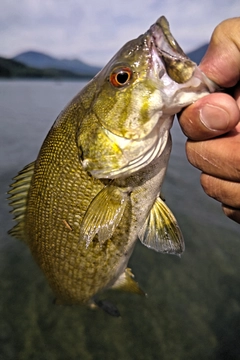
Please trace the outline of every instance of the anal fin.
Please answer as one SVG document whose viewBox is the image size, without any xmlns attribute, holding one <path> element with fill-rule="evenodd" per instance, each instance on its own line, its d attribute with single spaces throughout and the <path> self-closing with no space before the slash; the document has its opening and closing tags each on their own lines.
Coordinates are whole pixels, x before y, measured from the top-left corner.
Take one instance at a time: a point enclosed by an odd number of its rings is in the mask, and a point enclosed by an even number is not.
<svg viewBox="0 0 240 360">
<path fill-rule="evenodd" d="M 129 292 L 141 295 L 146 296 L 146 293 L 139 287 L 138 283 L 134 280 L 134 276 L 130 268 L 126 268 L 124 272 L 120 275 L 116 282 L 113 284 L 111 288 L 113 289 L 120 290 L 125 292 Z"/>
<path fill-rule="evenodd" d="M 34 172 L 34 168 L 35 162 L 32 162 L 23 168 L 14 179 L 15 181 L 10 185 L 12 189 L 8 191 L 10 195 L 8 199 L 9 201 L 9 205 L 14 208 L 10 211 L 15 215 L 14 219 L 17 223 L 8 233 L 13 236 L 21 240 L 25 241 L 25 235 L 24 231 L 25 223 L 25 215 L 27 203 L 27 199 L 32 177 Z"/>
</svg>

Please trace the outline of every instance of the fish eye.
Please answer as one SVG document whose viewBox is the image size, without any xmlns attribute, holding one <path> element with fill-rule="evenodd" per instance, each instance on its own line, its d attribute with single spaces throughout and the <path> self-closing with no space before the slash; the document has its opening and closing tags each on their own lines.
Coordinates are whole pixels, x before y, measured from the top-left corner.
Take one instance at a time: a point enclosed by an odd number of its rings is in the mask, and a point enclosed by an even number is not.
<svg viewBox="0 0 240 360">
<path fill-rule="evenodd" d="M 126 67 L 118 69 L 116 69 L 111 73 L 110 78 L 109 78 L 112 85 L 116 87 L 122 87 L 128 84 L 132 77 L 133 72 L 132 71 L 130 68 Z"/>
</svg>

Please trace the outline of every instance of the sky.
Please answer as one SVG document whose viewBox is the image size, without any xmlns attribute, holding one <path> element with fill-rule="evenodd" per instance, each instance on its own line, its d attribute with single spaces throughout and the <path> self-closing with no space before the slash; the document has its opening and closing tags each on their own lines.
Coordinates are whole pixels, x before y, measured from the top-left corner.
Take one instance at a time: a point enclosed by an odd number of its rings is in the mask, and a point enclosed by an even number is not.
<svg viewBox="0 0 240 360">
<path fill-rule="evenodd" d="M 0 23 L 0 56 L 11 57 L 28 50 L 40 51 L 56 57 L 69 59 L 76 58 L 93 65 L 104 66 L 122 45 L 143 33 L 162 15 L 166 16 L 170 24 L 171 32 L 185 52 L 191 51 L 208 42 L 215 27 L 223 20 L 232 17 L 240 16 L 240 0 L 126 0 L 1 0 Z"/>
</svg>

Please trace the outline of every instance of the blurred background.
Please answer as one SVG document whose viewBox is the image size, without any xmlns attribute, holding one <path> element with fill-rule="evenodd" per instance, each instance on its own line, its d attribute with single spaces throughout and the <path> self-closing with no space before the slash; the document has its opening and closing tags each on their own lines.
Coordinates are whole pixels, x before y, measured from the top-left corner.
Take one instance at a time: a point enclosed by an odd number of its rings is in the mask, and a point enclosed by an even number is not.
<svg viewBox="0 0 240 360">
<path fill-rule="evenodd" d="M 156 253 L 138 243 L 130 262 L 130 266 L 142 288 L 147 292 L 148 297 L 144 298 L 129 294 L 111 293 L 110 300 L 117 305 L 121 313 L 121 318 L 113 318 L 101 311 L 91 311 L 82 307 L 65 307 L 53 305 L 54 296 L 25 244 L 6 235 L 13 224 L 6 198 L 9 185 L 13 176 L 27 164 L 35 159 L 42 143 L 55 118 L 70 100 L 125 42 L 146 31 L 160 15 L 165 15 L 169 20 L 172 32 L 182 47 L 198 63 L 205 51 L 213 30 L 220 21 L 240 14 L 240 1 L 149 1 L 114 1 L 94 0 L 86 2 L 80 0 L 58 1 L 2 0 L 0 18 L 0 182 L 0 360 L 74 359 L 99 360 L 105 359 L 144 360 L 158 359 L 165 360 L 206 360 L 210 359 L 223 360 L 240 359 L 240 246 L 239 225 L 224 217 L 220 204 L 207 197 L 202 190 L 199 181 L 200 173 L 187 162 L 184 148 L 186 140 L 180 129 L 176 120 L 173 127 L 173 149 L 167 174 L 164 184 L 164 193 L 167 203 L 177 218 L 185 239 L 186 251 L 181 258 Z"/>
<path fill-rule="evenodd" d="M 239 16 L 240 5 L 238 0 L 223 1 L 209 0 L 194 1 L 186 0 L 170 0 L 166 1 L 160 0 L 116 0 L 112 1 L 104 0 L 92 0 L 88 2 L 81 0 L 29 0 L 1 0 L 0 25 L 0 35 L 1 41 L 0 56 L 11 58 L 23 52 L 32 50 L 42 52 L 58 58 L 73 59 L 78 59 L 93 65 L 102 67 L 124 43 L 146 31 L 152 23 L 156 21 L 159 16 L 165 15 L 170 23 L 172 31 L 183 48 L 187 52 L 194 50 L 209 41 L 212 32 L 219 23 L 227 18 Z"/>
</svg>

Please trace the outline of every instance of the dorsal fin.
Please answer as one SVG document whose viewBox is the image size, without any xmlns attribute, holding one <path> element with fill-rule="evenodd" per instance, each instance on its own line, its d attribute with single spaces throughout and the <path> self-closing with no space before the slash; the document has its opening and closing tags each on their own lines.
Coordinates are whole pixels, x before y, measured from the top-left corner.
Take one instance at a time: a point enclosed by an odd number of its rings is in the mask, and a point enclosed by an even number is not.
<svg viewBox="0 0 240 360">
<path fill-rule="evenodd" d="M 12 189 L 8 191 L 10 195 L 8 199 L 9 201 L 9 205 L 14 208 L 10 211 L 15 215 L 14 219 L 17 223 L 8 233 L 13 236 L 21 240 L 26 241 L 25 238 L 24 225 L 25 227 L 25 215 L 27 203 L 27 199 L 28 193 L 30 187 L 32 176 L 34 172 L 34 168 L 35 162 L 32 162 L 26 166 L 19 172 L 17 176 L 13 178 L 14 182 L 10 185 Z"/>
</svg>

